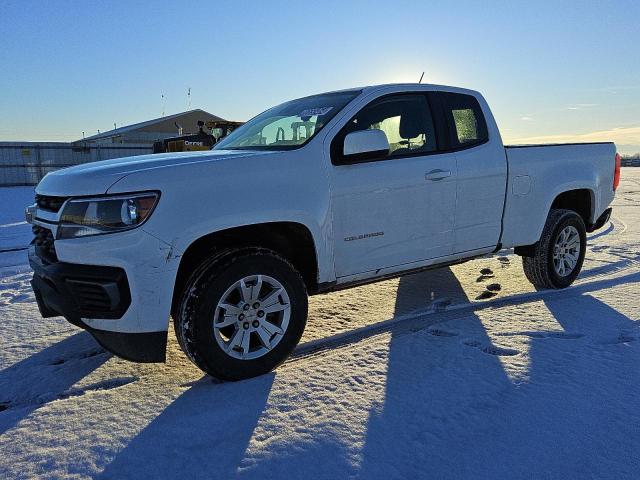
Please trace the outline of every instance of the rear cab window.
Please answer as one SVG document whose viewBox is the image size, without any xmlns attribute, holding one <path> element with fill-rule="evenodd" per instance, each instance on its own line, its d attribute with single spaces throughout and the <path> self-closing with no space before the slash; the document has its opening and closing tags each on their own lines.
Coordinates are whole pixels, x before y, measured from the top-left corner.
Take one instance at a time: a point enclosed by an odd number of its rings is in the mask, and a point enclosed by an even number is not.
<svg viewBox="0 0 640 480">
<path fill-rule="evenodd" d="M 470 95 L 445 92 L 435 92 L 432 94 L 437 100 L 444 116 L 445 126 L 448 131 L 449 148 L 455 150 L 468 148 L 488 142 L 488 132 L 486 122 L 481 108 L 476 98 Z"/>
</svg>

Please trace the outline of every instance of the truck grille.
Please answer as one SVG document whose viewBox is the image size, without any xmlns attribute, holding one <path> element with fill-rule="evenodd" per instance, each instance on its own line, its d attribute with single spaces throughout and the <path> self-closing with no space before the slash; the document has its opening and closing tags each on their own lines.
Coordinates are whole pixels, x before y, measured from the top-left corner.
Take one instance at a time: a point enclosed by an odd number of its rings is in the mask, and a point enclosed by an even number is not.
<svg viewBox="0 0 640 480">
<path fill-rule="evenodd" d="M 51 230 L 37 225 L 33 225 L 32 230 L 34 237 L 32 243 L 36 248 L 36 254 L 41 258 L 49 262 L 56 262 L 58 261 L 54 243 L 54 238 Z"/>
<path fill-rule="evenodd" d="M 38 208 L 49 211 L 54 212 L 58 212 L 68 197 L 64 197 L 50 196 L 36 194 L 35 199 Z"/>
</svg>

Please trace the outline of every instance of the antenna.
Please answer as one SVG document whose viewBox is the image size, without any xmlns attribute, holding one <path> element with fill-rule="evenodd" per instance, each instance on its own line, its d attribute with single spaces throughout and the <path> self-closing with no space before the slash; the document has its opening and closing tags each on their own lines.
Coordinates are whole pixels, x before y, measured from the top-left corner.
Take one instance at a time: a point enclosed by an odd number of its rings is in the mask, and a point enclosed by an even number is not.
<svg viewBox="0 0 640 480">
<path fill-rule="evenodd" d="M 160 116 L 164 117 L 165 115 L 165 111 L 166 101 L 164 93 L 161 93 L 162 115 Z"/>
<path fill-rule="evenodd" d="M 421 84 L 422 80 L 423 80 L 424 74 L 425 72 L 423 71 L 421 75 L 418 83 Z"/>
<path fill-rule="evenodd" d="M 82 135 L 83 140 L 85 137 L 85 133 L 83 130 Z"/>
<path fill-rule="evenodd" d="M 187 110 L 191 110 L 191 89 L 189 86 L 187 94 Z"/>
<path fill-rule="evenodd" d="M 114 122 L 113 126 L 114 124 L 114 130 L 117 129 L 116 122 Z"/>
</svg>

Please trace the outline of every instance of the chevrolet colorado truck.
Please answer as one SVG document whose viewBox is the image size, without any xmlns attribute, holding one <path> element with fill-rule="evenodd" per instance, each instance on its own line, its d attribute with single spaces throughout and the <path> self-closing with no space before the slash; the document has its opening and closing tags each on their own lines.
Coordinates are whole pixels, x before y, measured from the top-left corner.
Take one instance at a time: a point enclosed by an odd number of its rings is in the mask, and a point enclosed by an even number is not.
<svg viewBox="0 0 640 480">
<path fill-rule="evenodd" d="M 308 296 L 441 266 L 451 265 L 511 247 L 521 256 L 526 277 L 538 288 L 566 288 L 578 277 L 585 256 L 586 234 L 607 223 L 620 174 L 620 159 L 612 143 L 505 147 L 489 107 L 480 93 L 466 89 L 420 84 L 376 86 L 332 92 L 290 101 L 261 113 L 207 151 L 148 155 L 89 163 L 49 173 L 36 187 L 36 203 L 25 210 L 35 235 L 29 253 L 35 295 L 42 317 L 60 316 L 91 333 L 102 346 L 122 358 L 140 362 L 164 362 L 170 317 L 181 348 L 200 369 L 217 378 L 236 380 L 266 373 L 284 361 L 299 341 L 307 320 Z"/>
</svg>

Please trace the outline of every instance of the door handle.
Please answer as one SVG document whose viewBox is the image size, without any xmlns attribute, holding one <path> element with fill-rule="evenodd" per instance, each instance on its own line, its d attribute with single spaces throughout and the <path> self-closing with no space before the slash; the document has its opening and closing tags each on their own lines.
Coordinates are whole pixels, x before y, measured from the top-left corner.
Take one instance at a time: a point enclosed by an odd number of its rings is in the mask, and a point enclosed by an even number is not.
<svg viewBox="0 0 640 480">
<path fill-rule="evenodd" d="M 425 180 L 428 181 L 438 181 L 448 177 L 451 176 L 451 171 L 448 170 L 436 169 L 425 174 Z"/>
</svg>

